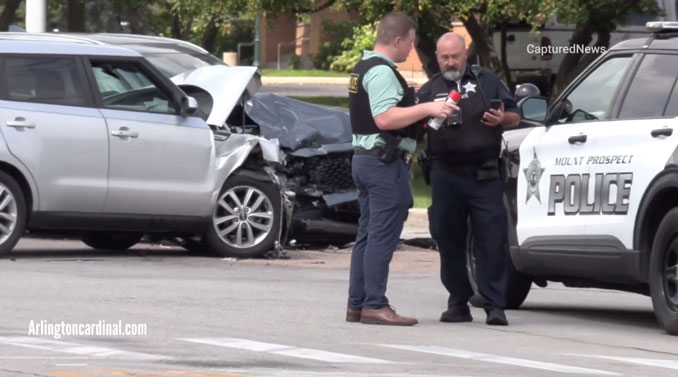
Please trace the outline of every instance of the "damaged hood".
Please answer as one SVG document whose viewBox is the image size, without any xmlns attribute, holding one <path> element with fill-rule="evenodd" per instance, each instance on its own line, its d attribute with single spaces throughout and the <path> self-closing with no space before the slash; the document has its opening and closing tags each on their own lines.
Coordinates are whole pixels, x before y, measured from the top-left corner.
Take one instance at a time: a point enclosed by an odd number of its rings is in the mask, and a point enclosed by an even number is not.
<svg viewBox="0 0 678 377">
<path fill-rule="evenodd" d="M 279 138 L 280 145 L 288 154 L 303 156 L 321 155 L 333 152 L 352 150 L 352 134 L 349 113 L 345 110 L 316 105 L 293 99 L 268 93 L 254 95 L 245 107 L 246 114 L 259 126 L 261 136 L 270 139 Z"/>
<path fill-rule="evenodd" d="M 259 128 L 259 135 L 269 140 L 278 139 L 281 147 L 288 154 L 305 157 L 321 155 L 337 152 L 352 151 L 352 134 L 349 114 L 347 110 L 317 105 L 269 93 L 255 94 L 261 85 L 261 79 L 256 67 L 240 66 L 207 66 L 172 77 L 172 81 L 179 86 L 192 86 L 197 87 L 208 93 L 212 102 L 203 110 L 207 117 L 206 122 L 212 126 L 222 127 L 235 107 L 242 99 L 245 103 L 245 113 Z M 205 104 L 200 98 L 196 98 L 201 105 Z"/>
<path fill-rule="evenodd" d="M 198 87 L 204 90 L 210 94 L 213 104 L 209 110 L 209 114 L 206 120 L 207 123 L 214 126 L 222 127 L 231 113 L 233 109 L 239 102 L 241 98 L 247 100 L 252 97 L 261 86 L 261 79 L 256 67 L 242 66 L 227 66 L 215 65 L 201 67 L 195 70 L 174 76 L 171 80 L 178 85 L 190 85 Z"/>
</svg>

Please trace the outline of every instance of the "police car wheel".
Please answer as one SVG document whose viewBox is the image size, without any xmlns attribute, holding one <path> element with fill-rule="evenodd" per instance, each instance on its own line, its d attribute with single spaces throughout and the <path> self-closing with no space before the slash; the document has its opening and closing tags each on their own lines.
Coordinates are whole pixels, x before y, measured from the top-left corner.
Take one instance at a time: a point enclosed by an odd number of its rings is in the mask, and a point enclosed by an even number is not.
<svg viewBox="0 0 678 377">
<path fill-rule="evenodd" d="M 650 289 L 655 316 L 666 332 L 672 335 L 678 335 L 678 208 L 674 208 L 667 213 L 661 222 L 655 235 L 650 262 Z"/>
<path fill-rule="evenodd" d="M 212 220 L 205 238 L 211 249 L 221 256 L 225 256 L 247 258 L 260 256 L 274 248 L 275 242 L 279 235 L 282 214 L 280 193 L 273 183 L 260 180 L 244 175 L 234 175 L 226 181 L 218 197 Z"/>
</svg>

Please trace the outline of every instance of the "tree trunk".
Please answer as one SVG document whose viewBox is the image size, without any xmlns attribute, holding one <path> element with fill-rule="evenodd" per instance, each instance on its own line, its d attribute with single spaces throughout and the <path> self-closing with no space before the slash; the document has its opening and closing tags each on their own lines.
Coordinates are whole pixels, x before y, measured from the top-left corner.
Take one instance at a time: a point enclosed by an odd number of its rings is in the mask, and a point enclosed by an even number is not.
<svg viewBox="0 0 678 377">
<path fill-rule="evenodd" d="M 69 32 L 85 32 L 85 5 L 84 0 L 67 0 L 67 26 Z"/>
<path fill-rule="evenodd" d="M 579 53 L 565 54 L 565 55 L 559 67 L 556 80 L 551 93 L 551 98 L 556 98 L 563 89 L 573 80 L 576 75 L 583 68 L 577 68 L 583 55 Z M 577 24 L 572 35 L 570 46 L 580 45 L 587 46 L 590 44 L 594 30 L 592 26 L 588 24 L 585 25 Z"/>
<path fill-rule="evenodd" d="M 429 78 L 440 71 L 439 65 L 437 61 L 435 53 L 436 47 L 436 42 L 432 38 L 424 34 L 418 36 L 416 44 L 416 51 L 419 58 L 426 73 Z"/>
<path fill-rule="evenodd" d="M 129 23 L 129 27 L 132 33 L 137 34 L 156 34 L 149 26 L 142 17 L 137 6 L 132 5 L 129 0 L 122 0 L 120 3 L 120 7 L 123 18 L 125 20 Z"/>
<path fill-rule="evenodd" d="M 174 15 L 172 23 L 172 27 L 171 29 L 172 33 L 172 37 L 176 39 L 182 39 L 182 33 L 183 35 L 182 29 L 182 25 L 181 20 L 180 20 L 178 15 Z"/>
<path fill-rule="evenodd" d="M 512 79 L 511 72 L 508 64 L 507 57 L 507 45 L 506 24 L 502 22 L 501 27 L 501 48 L 500 46 L 501 57 L 502 71 L 505 78 L 505 82 L 509 88 L 514 88 L 514 83 Z"/>
<path fill-rule="evenodd" d="M 219 33 L 219 26 L 222 22 L 217 22 L 216 16 L 212 16 L 210 20 L 209 24 L 204 33 L 201 39 L 201 46 L 206 50 L 210 52 L 214 52 L 215 45 L 216 39 Z"/>
<path fill-rule="evenodd" d="M 5 4 L 2 12 L 0 15 L 0 31 L 8 31 L 10 25 L 14 23 L 16 12 L 19 6 L 23 0 L 5 0 Z"/>
<path fill-rule="evenodd" d="M 502 65 L 498 57 L 488 30 L 479 23 L 476 17 L 472 16 L 461 20 L 473 41 L 473 50 L 477 55 L 479 59 L 479 64 L 492 70 L 498 74 L 502 79 L 506 80 L 502 67 Z"/>
</svg>

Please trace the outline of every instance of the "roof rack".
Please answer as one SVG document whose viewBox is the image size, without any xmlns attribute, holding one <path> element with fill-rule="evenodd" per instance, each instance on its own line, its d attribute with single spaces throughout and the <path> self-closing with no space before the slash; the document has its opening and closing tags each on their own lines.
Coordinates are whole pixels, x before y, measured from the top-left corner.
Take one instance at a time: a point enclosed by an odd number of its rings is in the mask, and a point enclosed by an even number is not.
<svg viewBox="0 0 678 377">
<path fill-rule="evenodd" d="M 651 22 L 647 22 L 646 25 L 646 30 L 655 32 L 668 31 L 678 31 L 678 22 L 653 21 Z"/>
</svg>

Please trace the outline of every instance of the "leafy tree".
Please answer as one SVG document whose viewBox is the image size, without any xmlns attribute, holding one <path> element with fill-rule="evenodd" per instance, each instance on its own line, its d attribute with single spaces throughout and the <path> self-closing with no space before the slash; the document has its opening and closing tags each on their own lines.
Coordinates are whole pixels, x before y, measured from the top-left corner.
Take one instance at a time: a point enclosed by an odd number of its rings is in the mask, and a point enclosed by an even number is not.
<svg viewBox="0 0 678 377">
<path fill-rule="evenodd" d="M 7 31 L 10 25 L 14 23 L 15 21 L 17 11 L 23 0 L 5 0 L 5 4 L 2 7 L 2 11 L 0 14 L 0 31 Z"/>
<path fill-rule="evenodd" d="M 659 14 L 662 10 L 658 8 L 656 1 L 652 0 L 577 0 L 570 2 L 565 6 L 560 6 L 553 0 L 545 0 L 540 6 L 537 17 L 545 17 L 549 16 L 556 17 L 561 22 L 575 25 L 570 45 L 590 45 L 595 34 L 597 38 L 594 46 L 609 48 L 611 34 L 618 26 L 626 23 L 628 18 L 632 12 L 640 14 L 653 15 Z M 553 90 L 553 96 L 558 93 L 600 54 L 592 54 L 584 55 L 580 53 L 566 54 L 559 68 Z"/>
<path fill-rule="evenodd" d="M 366 25 L 358 26 L 354 27 L 353 35 L 345 39 L 341 44 L 341 46 L 344 50 L 340 55 L 334 58 L 329 68 L 334 71 L 347 72 L 351 71 L 361 58 L 364 50 L 373 48 L 376 41 L 376 30 L 374 24 L 368 24 Z"/>
<path fill-rule="evenodd" d="M 548 0 L 345 0 L 339 0 L 339 5 L 345 9 L 358 10 L 367 22 L 374 22 L 390 11 L 399 10 L 411 15 L 418 24 L 418 36 L 415 47 L 427 73 L 431 75 L 439 70 L 435 57 L 435 43 L 438 37 L 451 28 L 451 20 L 456 19 L 460 20 L 473 40 L 469 53 L 477 56 L 481 65 L 489 67 L 500 74 L 507 82 L 511 83 L 510 71 L 504 56 L 501 60 L 492 39 L 492 32 L 502 30 L 502 26 L 509 20 L 525 21 L 533 26 L 533 30 L 538 30 L 546 20 L 552 17 L 558 17 L 559 21 L 576 25 L 571 43 L 590 44 L 595 33 L 599 34 L 597 45 L 609 47 L 609 33 L 616 28 L 616 24 L 623 23 L 630 10 L 642 13 L 652 12 L 656 7 L 655 0 L 578 0 L 570 1 Z M 595 57 L 588 57 L 584 60 L 582 56 L 568 55 L 558 74 L 561 86 L 571 80 L 573 74 Z M 503 32 L 502 44 L 505 48 L 506 38 Z"/>
</svg>

